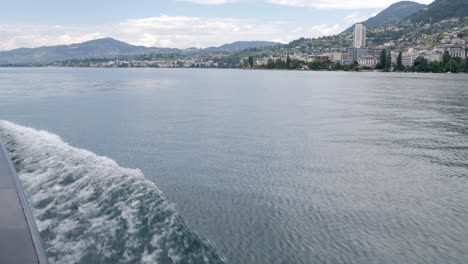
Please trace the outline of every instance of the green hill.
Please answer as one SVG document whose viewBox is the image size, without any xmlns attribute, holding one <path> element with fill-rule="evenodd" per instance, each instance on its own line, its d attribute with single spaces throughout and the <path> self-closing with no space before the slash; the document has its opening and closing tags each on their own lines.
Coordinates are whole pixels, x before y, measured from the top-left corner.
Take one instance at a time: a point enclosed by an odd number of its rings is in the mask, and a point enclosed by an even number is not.
<svg viewBox="0 0 468 264">
<path fill-rule="evenodd" d="M 0 52 L 0 65 L 17 64 L 37 64 L 48 63 L 65 60 L 74 59 L 105 58 L 116 58 L 125 56 L 129 56 L 148 53 L 166 53 L 173 52 L 173 49 L 157 48 L 151 48 L 140 46 L 135 46 L 110 38 L 105 38 L 85 42 L 77 44 L 53 46 L 34 48 L 22 48 L 9 51 Z"/>
<path fill-rule="evenodd" d="M 422 10 L 428 6 L 410 1 L 402 1 L 393 4 L 375 16 L 370 18 L 362 23 L 368 28 L 375 28 L 389 23 L 398 22 Z M 348 29 L 344 32 L 350 32 L 354 29 L 354 25 Z"/>
<path fill-rule="evenodd" d="M 422 10 L 428 6 L 421 4 L 415 2 L 407 1 L 402 1 L 391 5 L 391 6 L 381 12 L 363 23 L 369 28 L 374 28 L 386 24 L 400 21 L 405 18 L 417 12 Z"/>
<path fill-rule="evenodd" d="M 457 17 L 462 18 L 468 16 L 468 0 L 436 0 L 425 9 L 413 15 L 409 19 L 413 22 L 436 22 L 445 19 Z"/>
<path fill-rule="evenodd" d="M 241 41 L 223 45 L 219 47 L 212 47 L 204 49 L 188 49 L 164 48 L 136 46 L 117 40 L 110 38 L 105 38 L 69 45 L 52 46 L 33 48 L 22 48 L 9 51 L 0 51 L 0 65 L 26 65 L 45 64 L 62 61 L 71 60 L 102 59 L 116 59 L 127 58 L 141 55 L 160 54 L 158 55 L 179 54 L 190 55 L 207 54 L 234 53 L 253 48 L 264 48 L 273 47 L 279 44 L 274 42 L 256 41 Z"/>
</svg>

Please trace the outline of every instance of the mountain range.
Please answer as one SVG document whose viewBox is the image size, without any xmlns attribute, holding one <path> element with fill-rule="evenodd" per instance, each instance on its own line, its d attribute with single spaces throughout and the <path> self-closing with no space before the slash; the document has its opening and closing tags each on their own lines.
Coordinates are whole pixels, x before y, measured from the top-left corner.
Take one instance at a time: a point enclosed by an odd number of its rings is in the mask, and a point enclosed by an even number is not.
<svg viewBox="0 0 468 264">
<path fill-rule="evenodd" d="M 233 43 L 227 44 L 217 47 L 211 47 L 204 49 L 199 50 L 199 52 L 208 53 L 233 53 L 240 52 L 247 49 L 258 48 L 267 48 L 275 46 L 280 45 L 280 43 L 264 41 L 239 41 Z"/>
<path fill-rule="evenodd" d="M 110 38 L 104 38 L 102 39 L 94 40 L 76 44 L 52 46 L 33 48 L 21 48 L 9 51 L 4 51 L 0 52 L 0 65 L 13 64 L 42 64 L 71 59 L 102 58 L 110 58 L 135 55 L 141 54 L 158 52 L 159 53 L 170 53 L 176 50 L 172 49 L 150 48 L 140 46 L 135 46 Z"/>
<path fill-rule="evenodd" d="M 218 47 L 212 47 L 204 49 L 198 49 L 194 48 L 190 49 L 161 48 L 153 47 L 135 46 L 112 38 L 104 38 L 76 44 L 54 46 L 50 46 L 35 48 L 22 48 L 9 51 L 0 51 L 0 65 L 21 65 L 44 64 L 61 61 L 76 59 L 78 60 L 96 58 L 105 58 L 109 59 L 116 58 L 122 58 L 139 55 L 148 54 L 192 54 L 190 55 L 204 54 L 233 53 L 252 48 L 263 48 L 275 46 L 279 44 L 275 42 L 253 41 L 241 41 L 223 45 Z"/>
</svg>

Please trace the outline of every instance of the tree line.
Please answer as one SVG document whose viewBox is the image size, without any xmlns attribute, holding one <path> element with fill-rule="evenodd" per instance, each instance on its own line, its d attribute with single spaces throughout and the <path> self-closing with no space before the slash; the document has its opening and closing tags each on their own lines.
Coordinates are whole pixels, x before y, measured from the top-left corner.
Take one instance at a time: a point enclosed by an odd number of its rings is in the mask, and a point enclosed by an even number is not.
<svg viewBox="0 0 468 264">
<path fill-rule="evenodd" d="M 285 60 L 279 58 L 275 60 L 271 59 L 268 59 L 266 64 L 260 65 L 255 64 L 254 59 L 251 55 L 248 59 L 244 61 L 243 68 L 258 69 L 267 69 L 290 70 L 304 70 L 306 69 L 316 71 L 359 71 L 360 67 L 357 61 L 351 64 L 347 65 L 342 65 L 339 63 L 333 63 L 330 61 L 326 61 L 318 59 L 308 62 L 294 58 L 292 60 L 288 54 Z"/>
<path fill-rule="evenodd" d="M 431 62 L 422 56 L 417 57 L 414 62 L 413 66 L 403 66 L 403 53 L 400 51 L 395 62 L 392 61 L 391 51 L 387 50 L 383 50 L 380 56 L 380 60 L 375 67 L 375 69 L 387 72 L 419 72 L 444 73 L 448 72 L 459 73 L 463 72 L 468 73 L 468 58 L 462 59 L 463 58 L 452 57 L 449 52 L 446 51 L 443 55 L 441 61 L 433 61 Z M 306 69 L 314 71 L 319 71 L 323 70 L 332 71 L 348 71 L 371 70 L 374 68 L 363 67 L 356 61 L 350 64 L 342 65 L 339 63 L 334 63 L 317 59 L 310 62 L 306 62 L 302 60 L 292 59 L 288 55 L 286 60 L 280 59 L 269 59 L 265 65 L 256 65 L 254 59 L 251 55 L 247 60 L 244 60 L 243 68 L 260 69 L 271 69 L 294 70 L 302 70 Z"/>
<path fill-rule="evenodd" d="M 408 72 L 423 72 L 442 73 L 449 72 L 458 73 L 463 72 L 468 73 L 468 58 L 463 59 L 456 57 L 452 57 L 448 51 L 445 51 L 442 56 L 442 61 L 431 61 L 427 60 L 424 56 L 420 56 L 415 59 L 413 66 L 409 67 L 403 65 L 402 61 L 403 57 L 402 52 L 399 52 L 396 63 L 392 63 L 391 59 L 391 55 L 389 51 L 383 50 L 380 57 L 380 62 L 376 68 L 385 71 Z"/>
</svg>

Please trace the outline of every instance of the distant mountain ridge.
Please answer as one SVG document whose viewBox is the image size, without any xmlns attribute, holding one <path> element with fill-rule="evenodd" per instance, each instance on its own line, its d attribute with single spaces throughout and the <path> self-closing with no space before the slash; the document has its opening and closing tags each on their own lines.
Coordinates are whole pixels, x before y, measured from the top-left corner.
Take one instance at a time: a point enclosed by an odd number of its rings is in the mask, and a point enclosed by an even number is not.
<svg viewBox="0 0 468 264">
<path fill-rule="evenodd" d="M 174 49 L 154 48 L 149 48 L 141 46 L 135 46 L 110 38 L 104 38 L 76 44 L 67 45 L 49 46 L 34 48 L 21 48 L 9 51 L 4 51 L 0 52 L 0 65 L 11 64 L 32 64 L 51 63 L 57 61 L 72 59 L 103 58 L 111 58 L 158 52 L 162 53 L 166 52 L 170 52 Z"/>
<path fill-rule="evenodd" d="M 218 47 L 210 47 L 202 49 L 192 49 L 184 50 L 185 53 L 200 54 L 208 54 L 212 53 L 216 54 L 223 53 L 236 53 L 241 52 L 248 49 L 259 48 L 267 48 L 276 46 L 281 44 L 281 43 L 265 41 L 238 41 L 231 43 L 222 45 Z"/>
<path fill-rule="evenodd" d="M 387 24 L 394 22 L 398 22 L 422 10 L 428 6 L 416 2 L 408 1 L 402 1 L 393 4 L 376 15 L 377 16 L 372 17 L 362 23 L 368 28 L 375 28 Z M 350 32 L 354 29 L 354 25 L 353 25 L 344 32 Z"/>
<path fill-rule="evenodd" d="M 212 47 L 204 49 L 186 49 L 164 48 L 136 46 L 111 38 L 105 38 L 69 45 L 47 46 L 34 48 L 21 48 L 9 51 L 0 51 L 0 65 L 19 65 L 46 64 L 61 61 L 76 59 L 80 60 L 85 59 L 92 59 L 107 58 L 105 59 L 119 58 L 147 54 L 177 54 L 182 53 L 186 54 L 221 53 L 232 53 L 241 51 L 245 49 L 254 48 L 263 48 L 271 46 L 275 46 L 279 44 L 274 42 L 250 41 L 241 41 L 223 45 L 219 47 Z"/>
<path fill-rule="evenodd" d="M 264 41 L 239 41 L 229 44 L 225 44 L 219 47 L 211 48 L 207 48 L 207 50 L 212 49 L 220 51 L 229 52 L 237 52 L 252 48 L 266 48 L 274 46 L 281 44 L 280 43 Z"/>
</svg>

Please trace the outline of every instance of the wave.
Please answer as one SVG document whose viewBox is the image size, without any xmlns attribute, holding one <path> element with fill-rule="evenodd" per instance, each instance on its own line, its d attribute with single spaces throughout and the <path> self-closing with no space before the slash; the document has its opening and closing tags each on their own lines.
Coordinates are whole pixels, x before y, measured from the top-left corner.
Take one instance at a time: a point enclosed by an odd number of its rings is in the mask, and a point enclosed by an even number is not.
<svg viewBox="0 0 468 264">
<path fill-rule="evenodd" d="M 4 143 L 14 163 L 31 207 L 48 259 L 51 263 L 222 263 L 223 259 L 209 242 L 201 238 L 188 229 L 176 212 L 173 205 L 167 201 L 154 183 L 146 179 L 140 170 L 122 168 L 114 161 L 108 158 L 99 156 L 86 150 L 75 148 L 66 143 L 58 136 L 51 133 L 17 125 L 7 121 L 0 121 L 0 138 Z"/>
</svg>

